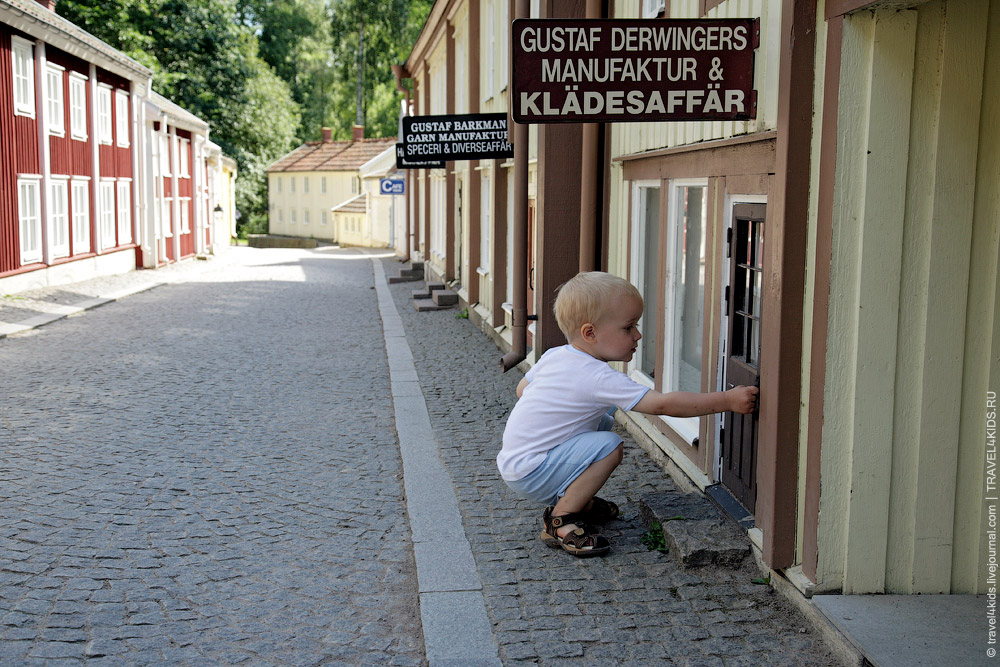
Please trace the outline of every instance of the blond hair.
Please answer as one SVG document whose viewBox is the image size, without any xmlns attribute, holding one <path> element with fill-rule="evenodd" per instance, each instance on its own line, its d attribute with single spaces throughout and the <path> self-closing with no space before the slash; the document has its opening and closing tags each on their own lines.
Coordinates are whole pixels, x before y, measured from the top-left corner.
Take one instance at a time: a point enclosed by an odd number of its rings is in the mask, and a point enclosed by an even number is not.
<svg viewBox="0 0 1000 667">
<path fill-rule="evenodd" d="M 557 323 L 569 342 L 579 333 L 582 325 L 588 322 L 596 324 L 606 315 L 612 304 L 628 297 L 642 302 L 641 294 L 631 283 L 624 279 L 605 272 L 594 271 L 579 273 L 558 288 L 554 306 Z"/>
</svg>

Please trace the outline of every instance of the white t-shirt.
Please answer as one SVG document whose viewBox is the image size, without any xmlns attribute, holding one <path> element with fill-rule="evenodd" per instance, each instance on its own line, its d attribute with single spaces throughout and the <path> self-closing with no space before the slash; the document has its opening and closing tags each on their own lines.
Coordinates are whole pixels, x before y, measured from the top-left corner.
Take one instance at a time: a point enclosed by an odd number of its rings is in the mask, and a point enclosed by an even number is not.
<svg viewBox="0 0 1000 667">
<path fill-rule="evenodd" d="M 596 431 L 604 414 L 613 406 L 626 410 L 632 409 L 649 389 L 590 355 L 568 344 L 547 350 L 525 376 L 529 382 L 509 416 L 503 436 L 503 446 L 497 457 L 497 463 L 503 479 L 510 481 L 522 479 L 542 463 L 550 449 L 581 433 Z"/>
</svg>

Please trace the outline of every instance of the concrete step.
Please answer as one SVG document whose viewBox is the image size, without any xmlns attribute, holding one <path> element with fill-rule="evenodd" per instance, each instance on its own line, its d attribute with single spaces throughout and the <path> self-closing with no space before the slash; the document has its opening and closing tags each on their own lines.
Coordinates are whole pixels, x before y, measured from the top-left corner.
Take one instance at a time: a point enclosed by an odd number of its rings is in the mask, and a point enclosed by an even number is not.
<svg viewBox="0 0 1000 667">
<path fill-rule="evenodd" d="M 431 299 L 432 295 L 435 290 L 442 290 L 446 289 L 446 284 L 439 282 L 428 282 L 424 288 L 422 289 L 413 290 L 412 294 L 412 298 L 417 299 Z"/>
<path fill-rule="evenodd" d="M 424 261 L 413 261 L 410 265 L 410 269 L 414 271 L 418 271 L 422 273 L 424 269 Z"/>
<path fill-rule="evenodd" d="M 421 275 L 403 275 L 401 270 L 401 275 L 397 276 L 388 276 L 388 284 L 394 284 L 406 282 L 416 282 L 422 280 L 423 276 Z"/>
<path fill-rule="evenodd" d="M 459 299 L 457 294 L 450 290 L 442 289 L 431 290 L 431 297 L 434 303 L 439 306 L 446 307 L 457 305 Z"/>
<path fill-rule="evenodd" d="M 659 492 L 641 495 L 639 502 L 639 516 L 645 529 L 650 530 L 655 522 L 660 524 L 667 553 L 685 567 L 696 567 L 710 565 L 735 569 L 751 554 L 750 539 L 728 519 L 723 517 L 718 508 L 707 498 L 699 494 L 676 492 Z"/>
</svg>

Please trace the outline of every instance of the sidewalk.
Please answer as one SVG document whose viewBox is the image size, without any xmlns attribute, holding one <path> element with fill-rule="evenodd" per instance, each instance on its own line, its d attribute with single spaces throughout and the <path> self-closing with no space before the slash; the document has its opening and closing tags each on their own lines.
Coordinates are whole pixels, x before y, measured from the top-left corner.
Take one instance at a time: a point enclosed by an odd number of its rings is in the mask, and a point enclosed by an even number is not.
<svg viewBox="0 0 1000 667">
<path fill-rule="evenodd" d="M 246 252 L 246 248 L 232 247 L 219 256 L 211 256 L 206 260 L 190 259 L 154 270 L 137 270 L 122 274 L 97 277 L 86 281 L 64 285 L 29 290 L 12 294 L 0 293 L 0 338 L 13 334 L 22 333 L 57 320 L 74 315 L 124 297 L 163 285 L 189 279 L 208 269 L 217 269 L 236 258 L 237 254 Z"/>
</svg>

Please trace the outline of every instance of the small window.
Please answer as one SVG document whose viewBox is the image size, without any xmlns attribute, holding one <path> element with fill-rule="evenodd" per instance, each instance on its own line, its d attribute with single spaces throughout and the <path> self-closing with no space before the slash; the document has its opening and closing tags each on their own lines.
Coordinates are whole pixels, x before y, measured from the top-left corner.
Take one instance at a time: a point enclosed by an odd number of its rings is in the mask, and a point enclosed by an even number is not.
<svg viewBox="0 0 1000 667">
<path fill-rule="evenodd" d="M 321 214 L 321 225 L 326 226 L 328 223 L 328 212 L 324 210 Z"/>
<path fill-rule="evenodd" d="M 307 194 L 309 193 L 309 177 L 304 175 L 303 180 L 303 192 Z"/>
<path fill-rule="evenodd" d="M 130 243 L 132 241 L 131 218 L 131 182 L 127 181 L 118 181 L 117 186 L 118 237 L 120 244 Z"/>
<path fill-rule="evenodd" d="M 665 11 L 665 0 L 642 0 L 642 18 L 656 18 L 662 15 Z"/>
<path fill-rule="evenodd" d="M 179 165 L 179 176 L 184 177 L 190 177 L 190 140 L 186 139 L 179 139 L 178 152 L 179 157 L 178 161 Z"/>
<path fill-rule="evenodd" d="M 116 90 L 115 101 L 116 106 L 115 113 L 115 129 L 117 145 L 121 147 L 128 147 L 130 144 L 129 131 L 130 127 L 129 116 L 129 100 L 128 93 L 122 90 Z"/>
<path fill-rule="evenodd" d="M 303 224 L 308 225 L 310 222 L 310 213 L 308 209 L 306 209 L 303 213 Z"/>
<path fill-rule="evenodd" d="M 359 184 L 358 178 L 351 176 L 351 194 L 358 194 Z"/>
<path fill-rule="evenodd" d="M 173 198 L 167 197 L 163 199 L 161 212 L 161 216 L 164 235 L 165 238 L 173 238 L 173 222 L 172 218 L 173 204 Z"/>
<path fill-rule="evenodd" d="M 160 133 L 159 138 L 159 159 L 161 176 L 167 177 L 171 176 L 171 167 L 170 144 L 168 136 Z"/>
<path fill-rule="evenodd" d="M 35 110 L 33 43 L 15 36 L 11 36 L 11 45 L 13 72 L 13 83 L 14 111 L 16 115 L 35 116 Z"/>
<path fill-rule="evenodd" d="M 327 177 L 323 176 L 325 177 L 321 177 L 321 193 L 324 194 L 327 192 Z"/>
<path fill-rule="evenodd" d="M 290 224 L 295 224 L 296 222 L 296 209 L 292 208 L 290 211 Z"/>
<path fill-rule="evenodd" d="M 46 82 L 47 116 L 45 120 L 49 134 L 61 137 L 65 135 L 65 119 L 63 85 L 63 68 L 56 65 L 49 64 L 46 68 Z"/>
<path fill-rule="evenodd" d="M 73 254 L 79 254 L 91 252 L 90 231 L 89 186 L 87 181 L 73 180 L 71 184 L 71 206 L 72 212 Z"/>
<path fill-rule="evenodd" d="M 21 256 L 20 260 L 23 265 L 42 261 L 40 202 L 40 181 L 36 179 L 18 179 L 18 213 Z"/>
<path fill-rule="evenodd" d="M 50 198 L 49 203 L 50 211 L 48 216 L 49 228 L 49 244 L 53 257 L 65 257 L 69 255 L 69 217 L 67 181 L 62 179 L 53 179 L 50 183 Z"/>
<path fill-rule="evenodd" d="M 296 190 L 295 177 L 293 176 L 291 177 L 290 178 L 290 192 L 295 194 Z"/>
<path fill-rule="evenodd" d="M 277 220 L 279 223 L 283 223 L 283 209 L 278 209 L 277 214 Z"/>
<path fill-rule="evenodd" d="M 100 84 L 97 90 L 98 101 L 97 108 L 97 121 L 98 139 L 100 144 L 109 145 L 113 144 L 112 130 L 111 89 L 108 85 Z"/>
<path fill-rule="evenodd" d="M 277 191 L 278 193 L 282 193 L 283 184 L 283 180 L 281 176 L 275 176 L 275 180 L 277 185 Z"/>
<path fill-rule="evenodd" d="M 72 139 L 85 141 L 87 136 L 86 85 L 87 78 L 77 73 L 71 71 L 69 78 L 70 115 L 71 135 Z"/>
<path fill-rule="evenodd" d="M 99 193 L 101 240 L 102 248 L 110 248 L 116 246 L 115 207 L 115 183 L 112 179 L 111 181 L 102 181 L 99 185 Z"/>
</svg>

